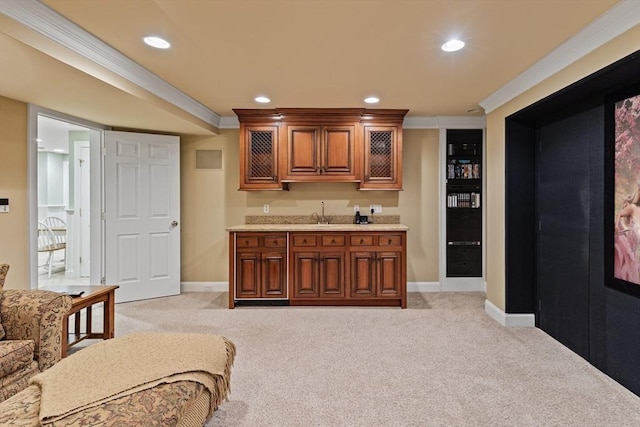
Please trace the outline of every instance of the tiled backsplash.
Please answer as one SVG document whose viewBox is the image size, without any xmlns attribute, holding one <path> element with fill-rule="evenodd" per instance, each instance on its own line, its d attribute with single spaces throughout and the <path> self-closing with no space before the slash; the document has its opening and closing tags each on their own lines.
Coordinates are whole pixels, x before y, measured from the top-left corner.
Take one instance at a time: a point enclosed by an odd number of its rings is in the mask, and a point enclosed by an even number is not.
<svg viewBox="0 0 640 427">
<path fill-rule="evenodd" d="M 306 215 L 290 215 L 286 216 L 272 215 L 259 215 L 255 216 L 245 216 L 245 224 L 312 224 L 317 222 L 316 216 Z M 400 215 L 369 215 L 368 218 L 370 224 L 400 224 Z M 356 221 L 354 215 L 335 215 L 331 216 L 326 216 L 330 224 L 352 224 Z"/>
</svg>

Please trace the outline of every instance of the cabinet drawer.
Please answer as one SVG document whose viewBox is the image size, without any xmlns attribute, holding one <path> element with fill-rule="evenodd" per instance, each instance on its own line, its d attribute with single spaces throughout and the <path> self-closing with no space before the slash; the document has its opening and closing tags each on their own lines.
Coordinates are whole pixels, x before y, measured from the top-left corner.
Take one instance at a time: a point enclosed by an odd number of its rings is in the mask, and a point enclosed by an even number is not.
<svg viewBox="0 0 640 427">
<path fill-rule="evenodd" d="M 345 236 L 343 235 L 322 235 L 321 238 L 322 246 L 345 246 Z"/>
<path fill-rule="evenodd" d="M 285 248 L 286 246 L 286 236 L 282 235 L 269 235 L 264 237 L 264 247 L 275 248 Z"/>
<path fill-rule="evenodd" d="M 374 236 L 372 235 L 352 235 L 350 238 L 350 242 L 351 246 L 372 246 L 374 243 Z"/>
<path fill-rule="evenodd" d="M 402 242 L 402 236 L 400 235 L 386 235 L 384 234 L 379 236 L 379 246 L 401 246 Z"/>
<path fill-rule="evenodd" d="M 306 235 L 293 235 L 293 246 L 300 246 L 304 247 L 311 246 L 316 246 L 317 244 L 317 236 L 313 235 L 308 235 L 304 234 Z"/>
<path fill-rule="evenodd" d="M 259 246 L 259 237 L 257 236 L 237 236 L 236 245 L 237 248 L 255 248 Z"/>
</svg>

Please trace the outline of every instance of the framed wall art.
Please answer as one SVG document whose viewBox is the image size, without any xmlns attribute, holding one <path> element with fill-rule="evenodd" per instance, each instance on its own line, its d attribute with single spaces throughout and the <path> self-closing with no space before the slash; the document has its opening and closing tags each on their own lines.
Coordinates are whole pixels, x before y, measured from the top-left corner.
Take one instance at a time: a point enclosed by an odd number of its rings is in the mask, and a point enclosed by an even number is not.
<svg viewBox="0 0 640 427">
<path fill-rule="evenodd" d="M 640 87 L 634 87 L 619 92 L 609 97 L 605 105 L 605 150 L 606 154 L 605 181 L 605 218 L 606 250 L 608 254 L 606 261 L 607 286 L 635 296 L 640 297 Z"/>
</svg>

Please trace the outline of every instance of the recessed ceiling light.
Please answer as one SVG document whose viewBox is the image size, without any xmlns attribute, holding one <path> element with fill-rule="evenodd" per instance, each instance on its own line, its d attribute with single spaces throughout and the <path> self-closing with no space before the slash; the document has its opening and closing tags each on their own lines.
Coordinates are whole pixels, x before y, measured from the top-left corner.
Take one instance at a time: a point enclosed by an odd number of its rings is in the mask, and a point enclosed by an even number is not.
<svg viewBox="0 0 640 427">
<path fill-rule="evenodd" d="M 270 98 L 269 98 L 265 96 L 257 96 L 254 100 L 259 103 L 268 103 L 271 101 Z"/>
<path fill-rule="evenodd" d="M 441 49 L 446 52 L 452 52 L 457 51 L 461 49 L 466 45 L 463 41 L 455 39 L 453 39 L 448 41 L 441 46 Z"/>
<path fill-rule="evenodd" d="M 365 103 L 372 104 L 378 103 L 380 101 L 378 97 L 372 96 L 365 98 L 364 101 Z"/>
<path fill-rule="evenodd" d="M 152 47 L 160 49 L 167 49 L 172 45 L 167 41 L 159 37 L 155 36 L 146 36 L 142 39 L 146 44 Z"/>
</svg>

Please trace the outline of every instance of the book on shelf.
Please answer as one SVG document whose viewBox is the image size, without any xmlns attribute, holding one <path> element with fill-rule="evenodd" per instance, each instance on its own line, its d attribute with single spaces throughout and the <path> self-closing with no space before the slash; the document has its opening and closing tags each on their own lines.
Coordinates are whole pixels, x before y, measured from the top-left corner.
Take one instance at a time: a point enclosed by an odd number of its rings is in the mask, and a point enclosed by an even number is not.
<svg viewBox="0 0 640 427">
<path fill-rule="evenodd" d="M 448 162 L 447 167 L 447 179 L 481 179 L 480 170 L 480 163 L 472 163 L 472 161 L 468 159 L 453 159 Z"/>
<path fill-rule="evenodd" d="M 447 208 L 480 208 L 480 193 L 472 192 L 470 193 L 449 193 L 447 197 Z"/>
</svg>

